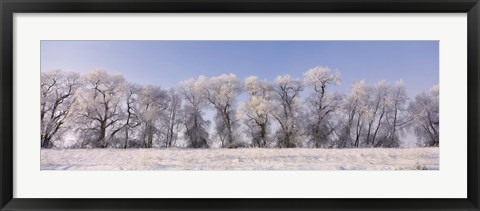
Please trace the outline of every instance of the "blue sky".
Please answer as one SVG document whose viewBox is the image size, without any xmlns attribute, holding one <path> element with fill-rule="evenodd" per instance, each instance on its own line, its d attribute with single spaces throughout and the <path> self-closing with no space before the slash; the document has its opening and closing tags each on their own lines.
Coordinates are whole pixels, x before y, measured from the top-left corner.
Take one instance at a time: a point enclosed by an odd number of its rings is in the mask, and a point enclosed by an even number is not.
<svg viewBox="0 0 480 211">
<path fill-rule="evenodd" d="M 374 83 L 383 80 L 393 83 L 401 78 L 404 82 L 410 97 L 427 90 L 439 81 L 439 41 L 41 41 L 41 71 L 46 71 L 54 69 L 84 73 L 96 69 L 103 69 L 110 72 L 122 73 L 128 81 L 137 83 L 158 85 L 165 88 L 174 87 L 182 80 L 201 75 L 212 76 L 228 73 L 234 73 L 242 80 L 251 75 L 255 75 L 262 79 L 272 82 L 277 75 L 288 74 L 294 77 L 302 78 L 304 73 L 310 68 L 320 65 L 339 70 L 342 76 L 342 84 L 332 89 L 346 93 L 353 81 L 365 79 L 367 83 Z"/>
</svg>

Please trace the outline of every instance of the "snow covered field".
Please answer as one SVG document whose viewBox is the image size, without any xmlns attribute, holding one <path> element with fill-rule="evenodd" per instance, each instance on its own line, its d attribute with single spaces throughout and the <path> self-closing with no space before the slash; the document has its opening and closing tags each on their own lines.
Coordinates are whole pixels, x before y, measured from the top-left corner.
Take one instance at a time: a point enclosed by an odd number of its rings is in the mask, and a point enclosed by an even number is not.
<svg viewBox="0 0 480 211">
<path fill-rule="evenodd" d="M 439 148 L 432 148 L 392 149 L 375 148 L 357 149 L 312 149 L 308 148 L 278 149 L 243 148 L 239 149 L 109 149 L 69 149 L 65 150 L 41 149 L 41 170 L 48 170 L 439 170 Z"/>
</svg>

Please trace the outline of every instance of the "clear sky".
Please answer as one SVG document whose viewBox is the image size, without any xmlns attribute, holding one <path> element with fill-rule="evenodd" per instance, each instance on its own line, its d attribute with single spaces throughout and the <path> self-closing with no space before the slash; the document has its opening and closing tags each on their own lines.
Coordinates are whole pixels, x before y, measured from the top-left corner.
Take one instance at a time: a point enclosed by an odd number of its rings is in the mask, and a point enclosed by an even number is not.
<svg viewBox="0 0 480 211">
<path fill-rule="evenodd" d="M 103 69 L 109 72 L 122 73 L 128 81 L 143 84 L 150 84 L 168 88 L 176 86 L 180 81 L 201 75 L 212 76 L 228 73 L 234 73 L 242 80 L 251 75 L 257 75 L 260 79 L 272 82 L 277 75 L 288 74 L 294 77 L 302 78 L 305 71 L 318 65 L 325 66 L 341 71 L 342 84 L 333 89 L 346 93 L 354 80 L 364 80 L 368 83 L 375 83 L 382 80 L 392 83 L 402 78 L 404 82 L 410 97 L 427 90 L 439 81 L 439 41 L 41 41 L 41 71 L 58 69 L 83 73 L 98 69 Z"/>
</svg>

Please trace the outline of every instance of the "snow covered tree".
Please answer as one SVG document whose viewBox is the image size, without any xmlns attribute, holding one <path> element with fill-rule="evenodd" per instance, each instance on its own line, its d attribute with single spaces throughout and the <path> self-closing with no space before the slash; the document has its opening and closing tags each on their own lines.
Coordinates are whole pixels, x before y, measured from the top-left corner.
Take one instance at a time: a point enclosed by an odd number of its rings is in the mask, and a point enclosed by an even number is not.
<svg viewBox="0 0 480 211">
<path fill-rule="evenodd" d="M 410 121 L 406 112 L 407 108 L 406 109 L 408 98 L 406 89 L 402 80 L 398 80 L 393 86 L 390 90 L 389 95 L 387 99 L 387 107 L 386 120 L 388 128 L 388 135 L 387 139 L 377 143 L 376 146 L 389 147 L 397 147 L 401 144 L 399 138 L 400 134 Z"/>
<path fill-rule="evenodd" d="M 238 119 L 242 121 L 246 127 L 249 135 L 252 140 L 252 145 L 255 147 L 267 147 L 270 141 L 269 133 L 270 121 L 270 114 L 273 110 L 273 103 L 271 94 L 272 88 L 268 83 L 261 81 L 260 82 L 256 76 L 251 76 L 246 78 L 244 84 L 244 88 L 249 95 L 249 99 L 241 105 L 238 110 L 237 115 Z"/>
<path fill-rule="evenodd" d="M 81 77 L 76 73 L 66 73 L 56 70 L 57 71 L 43 72 L 41 74 L 41 148 L 48 148 L 53 147 L 52 139 L 60 130 L 63 126 L 67 117 L 72 113 L 72 106 L 75 100 L 75 94 L 80 84 L 79 78 Z"/>
<path fill-rule="evenodd" d="M 424 146 L 439 146 L 439 86 L 435 84 L 428 93 L 424 92 L 416 96 L 414 101 L 410 103 L 409 108 L 409 112 L 414 121 L 414 125 L 413 123 L 415 133 L 420 141 L 422 141 Z"/>
<path fill-rule="evenodd" d="M 83 146 L 89 146 L 95 148 L 103 148 L 111 146 L 109 142 L 114 136 L 125 125 L 121 122 L 123 116 L 122 105 L 122 101 L 124 98 L 126 83 L 122 75 L 113 75 L 101 70 L 97 70 L 86 74 L 82 77 L 83 85 L 78 94 L 77 104 L 79 111 L 78 115 L 80 122 L 84 127 L 81 127 L 83 138 Z"/>
<path fill-rule="evenodd" d="M 405 128 L 409 125 L 411 120 L 406 113 L 406 104 L 408 100 L 405 87 L 402 81 L 398 81 L 392 86 L 383 81 L 371 86 L 367 85 L 364 81 L 357 81 L 353 83 L 351 90 L 344 103 L 343 109 L 347 117 L 344 121 L 343 125 L 343 129 L 339 136 L 340 141 L 337 147 L 396 147 L 400 146 L 400 138 Z"/>
<path fill-rule="evenodd" d="M 327 87 L 331 85 L 340 85 L 340 74 L 331 70 L 331 69 L 327 67 L 318 66 L 311 69 L 304 73 L 304 80 L 306 85 L 313 88 L 313 92 L 307 100 L 308 108 L 308 113 L 305 118 L 308 122 L 306 128 L 306 132 L 313 144 L 313 146 L 317 148 L 322 147 L 326 147 L 329 143 L 329 137 L 335 129 L 330 122 L 332 115 L 339 105 L 339 99 L 327 92 Z"/>
<path fill-rule="evenodd" d="M 142 124 L 140 126 L 142 131 L 140 137 L 143 142 L 144 148 L 152 148 L 155 142 L 160 142 L 163 134 L 161 129 L 162 121 L 167 120 L 165 111 L 168 107 L 169 101 L 167 91 L 164 90 L 157 86 L 146 85 L 142 87 L 141 91 L 139 94 L 137 106 L 138 115 Z"/>
<path fill-rule="evenodd" d="M 300 117 L 301 115 L 300 108 L 301 110 L 301 105 L 299 101 L 299 96 L 303 88 L 303 84 L 301 80 L 295 79 L 288 75 L 284 75 L 282 76 L 278 76 L 275 81 L 274 90 L 275 95 L 274 96 L 277 105 L 275 109 L 272 113 L 273 117 L 276 119 L 280 126 L 276 133 L 279 147 L 288 148 L 296 147 L 300 145 L 301 127 L 301 121 Z"/>
<path fill-rule="evenodd" d="M 362 118 L 365 111 L 366 106 L 369 95 L 368 88 L 363 79 L 360 81 L 356 81 L 352 84 L 349 95 L 343 105 L 343 108 L 347 116 L 347 120 L 344 124 L 344 127 L 339 138 L 340 138 L 340 142 L 338 146 L 342 148 L 347 147 L 358 147 L 360 144 L 360 138 L 363 126 Z M 351 137 L 353 132 L 353 138 Z"/>
<path fill-rule="evenodd" d="M 174 144 L 178 137 L 179 128 L 180 122 L 180 113 L 179 113 L 182 106 L 182 99 L 181 95 L 178 91 L 178 90 L 172 88 L 168 92 L 169 102 L 167 110 L 167 115 L 168 115 L 166 120 L 167 128 L 166 136 L 165 147 L 170 147 Z"/>
<path fill-rule="evenodd" d="M 129 148 L 129 142 L 132 136 L 131 134 L 135 134 L 136 129 L 141 123 L 138 113 L 139 113 L 137 109 L 138 107 L 138 100 L 141 89 L 142 88 L 138 85 L 134 84 L 128 84 L 126 88 L 125 94 L 126 99 L 125 100 L 126 106 L 125 111 L 125 123 L 123 127 L 124 137 L 124 144 L 123 148 Z"/>
<path fill-rule="evenodd" d="M 222 145 L 220 146 L 229 148 L 236 147 L 236 143 L 237 139 L 236 134 L 237 125 L 235 117 L 235 107 L 236 99 L 240 93 L 241 89 L 240 82 L 234 74 L 224 74 L 219 76 L 208 79 L 203 87 L 204 87 L 203 92 L 205 97 L 211 104 L 215 109 L 216 113 L 215 117 L 216 129 L 217 134 L 220 138 Z"/>
<path fill-rule="evenodd" d="M 180 90 L 186 102 L 182 112 L 183 122 L 185 129 L 184 135 L 187 143 L 187 147 L 200 148 L 208 148 L 209 146 L 208 142 L 209 136 L 207 130 L 210 124 L 210 122 L 203 119 L 203 110 L 206 105 L 206 100 L 203 95 L 207 79 L 206 77 L 200 76 L 197 80 L 193 79 L 186 80 L 180 83 Z"/>
<path fill-rule="evenodd" d="M 381 81 L 376 84 L 370 89 L 372 95 L 367 103 L 366 113 L 365 113 L 367 128 L 365 140 L 365 144 L 368 146 L 375 146 L 377 137 L 381 132 L 382 134 L 381 127 L 383 125 L 385 125 L 385 115 L 387 111 L 387 99 L 390 92 L 390 85 L 383 81 Z"/>
</svg>

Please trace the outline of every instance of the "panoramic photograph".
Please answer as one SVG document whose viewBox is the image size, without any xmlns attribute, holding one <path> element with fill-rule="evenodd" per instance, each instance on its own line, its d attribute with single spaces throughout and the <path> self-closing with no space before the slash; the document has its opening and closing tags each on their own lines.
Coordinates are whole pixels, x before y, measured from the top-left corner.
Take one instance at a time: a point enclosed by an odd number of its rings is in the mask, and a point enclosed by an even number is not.
<svg viewBox="0 0 480 211">
<path fill-rule="evenodd" d="M 40 162 L 41 170 L 107 171 L 134 170 L 320 170 L 325 171 L 350 170 L 439 170 L 439 41 L 433 41 L 214 41 L 184 41 L 124 40 L 80 41 L 44 40 L 41 44 L 40 110 L 41 114 Z"/>
</svg>

